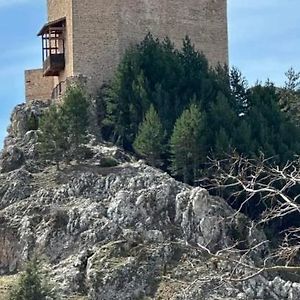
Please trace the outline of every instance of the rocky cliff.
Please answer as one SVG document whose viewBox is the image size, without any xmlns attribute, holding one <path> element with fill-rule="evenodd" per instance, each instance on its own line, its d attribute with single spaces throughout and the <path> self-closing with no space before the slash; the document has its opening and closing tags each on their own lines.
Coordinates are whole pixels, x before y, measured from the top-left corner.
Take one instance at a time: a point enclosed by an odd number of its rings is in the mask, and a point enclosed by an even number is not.
<svg viewBox="0 0 300 300">
<path fill-rule="evenodd" d="M 91 136 L 88 146 L 91 151 L 90 157 L 83 161 L 62 166 L 62 171 L 57 171 L 54 164 L 39 163 L 37 149 L 37 131 L 28 127 L 28 120 L 39 116 L 47 105 L 39 103 L 17 106 L 12 115 L 10 128 L 1 154 L 0 169 L 0 275 L 15 274 L 34 252 L 43 258 L 62 299 L 68 299 L 71 295 L 80 294 L 92 300 L 127 299 L 275 299 L 300 299 L 300 284 L 285 281 L 277 277 L 269 277 L 264 273 L 244 281 L 230 281 L 229 275 L 234 267 L 231 259 L 243 259 L 239 251 L 231 251 L 233 258 L 216 261 L 210 254 L 235 245 L 242 233 L 243 242 L 249 245 L 264 240 L 264 233 L 246 228 L 247 221 L 244 216 L 232 219 L 233 211 L 221 198 L 211 196 L 202 188 L 194 188 L 179 182 L 160 170 L 150 167 L 114 146 L 98 142 Z M 263 245 L 254 251 L 252 260 L 246 262 L 254 267 L 268 249 Z M 243 267 L 238 271 L 243 273 Z"/>
</svg>

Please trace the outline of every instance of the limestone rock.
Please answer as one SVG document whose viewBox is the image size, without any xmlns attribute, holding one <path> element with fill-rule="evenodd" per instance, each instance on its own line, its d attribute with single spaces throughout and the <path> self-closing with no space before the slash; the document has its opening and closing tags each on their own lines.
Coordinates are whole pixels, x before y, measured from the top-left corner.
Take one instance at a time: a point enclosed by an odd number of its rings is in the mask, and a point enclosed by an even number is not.
<svg viewBox="0 0 300 300">
<path fill-rule="evenodd" d="M 62 171 L 57 171 L 54 165 L 39 165 L 36 155 L 37 134 L 36 130 L 28 130 L 24 124 L 28 112 L 35 111 L 38 115 L 42 110 L 29 108 L 25 105 L 17 107 L 13 115 L 13 123 L 2 156 L 12 152 L 12 167 L 0 175 L 0 274 L 15 273 L 27 259 L 34 253 L 41 255 L 47 263 L 52 277 L 61 295 L 77 293 L 88 295 L 90 300 L 137 299 L 208 300 L 228 299 L 282 299 L 295 300 L 300 298 L 300 284 L 286 281 L 279 277 L 271 278 L 263 274 L 242 283 L 222 283 L 217 279 L 226 274 L 233 268 L 230 262 L 223 262 L 216 265 L 198 245 L 204 245 L 212 252 L 235 244 L 238 237 L 249 246 L 265 239 L 264 234 L 256 230 L 247 230 L 249 220 L 239 213 L 234 221 L 230 218 L 234 212 L 221 198 L 212 196 L 205 190 L 198 187 L 194 188 L 179 182 L 160 170 L 148 166 L 142 161 L 137 161 L 131 156 L 115 146 L 98 142 L 92 136 L 88 145 L 90 156 L 80 163 L 73 162 L 69 165 L 62 165 Z M 247 263 L 252 264 L 258 263 L 268 249 L 264 245 L 256 251 Z M 17 148 L 23 153 L 24 161 L 20 159 Z M 102 165 L 105 160 L 115 162 Z"/>
<path fill-rule="evenodd" d="M 11 124 L 8 130 L 9 137 L 23 138 L 26 133 L 31 130 L 36 126 L 32 123 L 36 123 L 33 121 L 38 119 L 42 114 L 43 110 L 49 106 L 49 103 L 42 101 L 34 101 L 29 104 L 25 103 L 16 106 L 12 113 L 11 118 Z"/>
<path fill-rule="evenodd" d="M 28 166 L 28 168 L 33 170 L 38 168 L 37 160 L 38 156 L 37 144 L 38 136 L 38 121 L 43 112 L 49 105 L 48 103 L 40 101 L 36 101 L 29 104 L 24 103 L 16 106 L 11 115 L 11 123 L 8 129 L 8 135 L 5 139 L 4 144 L 4 148 L 0 153 L 0 172 L 4 173 L 12 171 L 24 166 Z"/>
<path fill-rule="evenodd" d="M 13 146 L 8 146 L 1 154 L 1 167 L 0 172 L 2 173 L 9 172 L 15 170 L 19 168 L 23 165 L 25 161 L 24 154 L 22 150 L 16 146 L 11 145 Z"/>
</svg>

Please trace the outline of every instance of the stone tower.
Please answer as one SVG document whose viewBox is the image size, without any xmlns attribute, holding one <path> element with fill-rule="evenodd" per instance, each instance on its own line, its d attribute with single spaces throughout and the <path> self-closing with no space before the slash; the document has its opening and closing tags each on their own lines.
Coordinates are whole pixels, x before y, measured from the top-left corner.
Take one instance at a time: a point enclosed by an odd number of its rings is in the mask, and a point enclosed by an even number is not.
<svg viewBox="0 0 300 300">
<path fill-rule="evenodd" d="M 168 36 L 179 48 L 182 44 L 182 40 L 187 34 L 197 48 L 205 54 L 212 65 L 219 63 L 228 63 L 227 9 L 227 0 L 221 0 L 88 0 L 48 0 L 48 21 L 39 32 L 43 40 L 43 69 L 25 71 L 26 83 L 26 97 L 28 101 L 35 99 L 48 99 L 54 97 L 63 92 L 63 87 L 68 79 L 83 75 L 87 80 L 88 91 L 93 95 L 103 82 L 111 78 L 125 50 L 132 44 L 140 42 L 149 31 L 156 37 L 163 38 Z"/>
</svg>

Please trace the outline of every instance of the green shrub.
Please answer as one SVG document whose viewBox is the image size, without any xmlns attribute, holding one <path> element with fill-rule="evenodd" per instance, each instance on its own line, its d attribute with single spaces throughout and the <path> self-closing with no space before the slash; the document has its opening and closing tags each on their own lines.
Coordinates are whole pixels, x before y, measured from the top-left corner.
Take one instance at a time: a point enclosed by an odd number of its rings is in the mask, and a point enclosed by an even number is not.
<svg viewBox="0 0 300 300">
<path fill-rule="evenodd" d="M 114 167 L 118 165 L 119 164 L 117 160 L 111 157 L 105 157 L 101 158 L 100 162 L 100 166 L 103 167 Z"/>
<path fill-rule="evenodd" d="M 21 276 L 16 287 L 15 287 L 11 293 L 9 300 L 44 300 L 57 299 L 54 290 L 50 287 L 48 283 L 46 283 L 47 280 L 41 270 L 41 265 L 37 258 L 33 258 L 26 266 L 24 273 Z"/>
<path fill-rule="evenodd" d="M 38 117 L 33 114 L 30 114 L 30 115 L 27 120 L 27 128 L 30 132 L 32 130 L 37 130 L 39 127 L 39 122 Z"/>
</svg>

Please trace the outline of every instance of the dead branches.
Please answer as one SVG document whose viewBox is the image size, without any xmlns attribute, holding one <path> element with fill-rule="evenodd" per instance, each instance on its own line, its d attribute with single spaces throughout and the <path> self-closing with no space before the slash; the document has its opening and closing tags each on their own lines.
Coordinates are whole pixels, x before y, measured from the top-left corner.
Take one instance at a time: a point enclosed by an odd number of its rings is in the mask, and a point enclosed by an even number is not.
<svg viewBox="0 0 300 300">
<path fill-rule="evenodd" d="M 281 167 L 272 164 L 270 159 L 266 159 L 262 157 L 259 159 L 249 159 L 237 155 L 233 155 L 224 160 L 211 160 L 210 171 L 208 177 L 199 181 L 199 184 L 216 194 L 219 191 L 226 191 L 234 202 L 238 210 L 233 214 L 232 219 L 236 218 L 240 212 L 244 212 L 246 206 L 257 213 L 253 221 L 254 227 L 260 225 L 266 228 L 271 224 L 282 225 L 284 220 L 286 224 L 283 231 L 276 231 L 278 244 L 273 250 L 272 254 L 267 254 L 263 264 L 251 270 L 250 266 L 241 263 L 241 261 L 231 261 L 237 266 L 233 269 L 237 269 L 241 266 L 251 271 L 246 276 L 236 278 L 232 277 L 232 280 L 247 280 L 264 272 L 300 272 L 299 266 L 293 266 L 300 252 L 300 224 L 299 220 L 300 216 L 300 159 L 287 163 Z M 242 254 L 240 257 L 242 261 L 248 257 L 253 248 L 249 244 L 249 251 Z M 225 258 L 217 253 L 213 255 L 214 259 L 221 259 Z M 268 263 L 272 261 L 272 265 Z"/>
<path fill-rule="evenodd" d="M 262 158 L 255 160 L 236 155 L 220 161 L 216 160 L 211 160 L 211 164 L 210 168 L 212 176 L 208 178 L 202 179 L 199 183 L 210 191 L 215 190 L 232 190 L 231 197 L 239 198 L 243 199 L 238 208 L 238 212 L 242 211 L 244 207 L 249 201 L 255 197 L 264 205 L 265 209 L 261 215 L 260 223 L 265 223 L 276 218 L 282 218 L 293 213 L 300 213 L 300 207 L 299 202 L 300 194 L 297 190 L 300 186 L 300 159 L 287 163 L 282 167 L 276 166 L 271 164 L 269 159 Z"/>
</svg>

